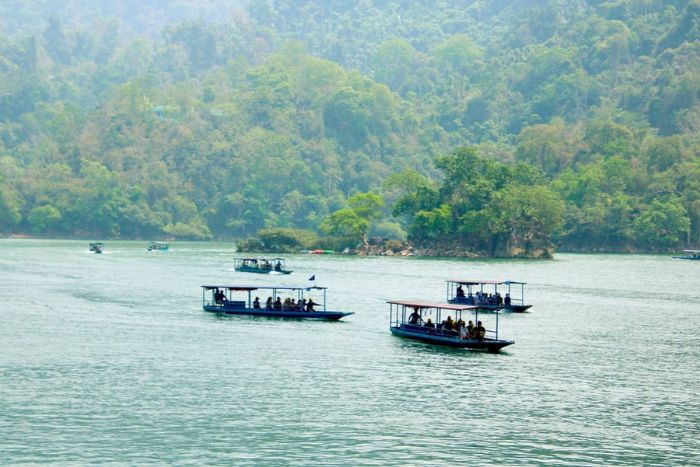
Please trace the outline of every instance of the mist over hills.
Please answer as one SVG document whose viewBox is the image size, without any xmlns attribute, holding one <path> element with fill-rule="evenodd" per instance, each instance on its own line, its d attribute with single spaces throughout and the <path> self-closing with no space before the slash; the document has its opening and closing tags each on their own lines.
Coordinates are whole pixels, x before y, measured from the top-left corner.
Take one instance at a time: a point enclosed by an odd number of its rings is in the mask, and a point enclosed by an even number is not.
<svg viewBox="0 0 700 467">
<path fill-rule="evenodd" d="M 0 4 L 0 232 L 55 236 L 242 238 L 264 227 L 294 227 L 343 236 L 358 230 L 351 196 L 372 191 L 383 198 L 382 213 L 369 219 L 367 228 L 383 236 L 409 237 L 416 242 L 457 241 L 483 251 L 493 250 L 492 241 L 557 245 L 576 250 L 663 251 L 700 242 L 700 159 L 697 133 L 700 128 L 700 1 L 415 1 L 85 2 L 9 2 Z"/>
</svg>

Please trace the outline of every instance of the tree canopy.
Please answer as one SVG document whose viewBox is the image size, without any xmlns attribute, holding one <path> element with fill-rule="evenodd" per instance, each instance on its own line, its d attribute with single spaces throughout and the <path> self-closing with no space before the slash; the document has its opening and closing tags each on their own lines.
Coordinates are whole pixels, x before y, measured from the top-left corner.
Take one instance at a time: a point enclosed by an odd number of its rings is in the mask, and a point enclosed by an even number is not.
<svg viewBox="0 0 700 467">
<path fill-rule="evenodd" d="M 6 1 L 0 7 L 0 232 L 52 236 L 243 238 L 265 229 L 302 229 L 359 242 L 378 232 L 432 244 L 449 241 L 483 252 L 556 246 L 571 250 L 620 251 L 661 251 L 700 244 L 700 41 L 698 0 L 485 2 L 476 0 L 429 2 L 281 0 L 125 3 L 116 11 L 109 2 L 73 2 L 61 9 L 51 2 Z"/>
</svg>

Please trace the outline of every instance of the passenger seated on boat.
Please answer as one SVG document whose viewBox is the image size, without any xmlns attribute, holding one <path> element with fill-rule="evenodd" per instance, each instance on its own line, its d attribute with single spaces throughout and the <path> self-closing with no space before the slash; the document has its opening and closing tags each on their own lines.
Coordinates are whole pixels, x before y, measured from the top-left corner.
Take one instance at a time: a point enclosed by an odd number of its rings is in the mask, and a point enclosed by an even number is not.
<svg viewBox="0 0 700 467">
<path fill-rule="evenodd" d="M 496 296 L 496 301 L 498 306 L 503 305 L 503 297 L 499 294 L 501 293 L 497 293 Z"/>
<path fill-rule="evenodd" d="M 266 301 L 266 309 L 270 310 L 271 308 L 272 310 L 273 306 L 272 297 L 269 296 Z"/>
<path fill-rule="evenodd" d="M 413 312 L 409 317 L 409 321 L 408 319 L 409 324 L 416 325 L 422 320 L 420 316 L 420 312 L 418 307 L 414 307 Z"/>
<path fill-rule="evenodd" d="M 259 309 L 261 308 L 260 304 L 259 297 L 255 297 L 255 299 L 253 303 L 253 308 L 255 309 Z"/>
<path fill-rule="evenodd" d="M 475 336 L 475 327 L 473 321 L 470 320 L 467 326 L 466 331 L 466 338 L 469 339 L 473 339 Z"/>
<path fill-rule="evenodd" d="M 450 331 L 455 329 L 455 323 L 450 315 L 444 323 L 443 328 L 445 330 L 450 330 Z"/>
<path fill-rule="evenodd" d="M 475 302 L 473 294 L 470 291 L 466 299 L 466 303 L 469 304 L 474 304 Z"/>
<path fill-rule="evenodd" d="M 509 294 L 507 293 L 505 297 L 504 302 L 505 306 L 510 306 L 511 304 L 511 298 Z"/>
<path fill-rule="evenodd" d="M 481 321 L 478 321 L 475 330 L 475 337 L 479 340 L 484 340 L 486 331 Z"/>
<path fill-rule="evenodd" d="M 289 310 L 296 311 L 298 307 L 297 308 L 297 304 L 294 298 L 291 298 L 289 302 Z"/>
<path fill-rule="evenodd" d="M 306 304 L 306 311 L 309 312 L 313 312 L 314 310 L 314 305 L 316 305 L 311 298 L 309 298 Z"/>
<path fill-rule="evenodd" d="M 431 328 L 431 329 L 435 329 L 435 325 L 432 321 L 431 318 L 428 318 L 426 322 L 424 323 L 424 327 Z"/>
<path fill-rule="evenodd" d="M 467 330 L 466 329 L 466 323 L 462 320 L 460 319 L 457 323 L 457 330 L 461 339 L 465 339 L 466 337 Z"/>
<path fill-rule="evenodd" d="M 274 303 L 274 309 L 277 310 L 282 310 L 282 303 L 280 297 L 277 297 L 277 298 Z"/>
<path fill-rule="evenodd" d="M 461 285 L 459 285 L 456 290 L 456 295 L 458 298 L 462 298 L 465 297 L 464 290 Z"/>
<path fill-rule="evenodd" d="M 297 311 L 304 311 L 306 307 L 306 299 L 303 299 L 298 302 L 297 303 Z"/>
</svg>

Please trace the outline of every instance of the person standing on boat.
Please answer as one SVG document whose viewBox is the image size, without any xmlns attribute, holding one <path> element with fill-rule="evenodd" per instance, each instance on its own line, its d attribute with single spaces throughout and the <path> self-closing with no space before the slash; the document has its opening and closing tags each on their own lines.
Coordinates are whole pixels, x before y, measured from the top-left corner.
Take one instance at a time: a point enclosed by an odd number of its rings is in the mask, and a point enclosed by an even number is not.
<svg viewBox="0 0 700 467">
<path fill-rule="evenodd" d="M 409 317 L 409 324 L 415 325 L 419 324 L 420 321 L 422 321 L 420 314 L 419 307 L 414 307 L 413 312 Z"/>
<path fill-rule="evenodd" d="M 462 286 L 460 285 L 459 285 L 456 290 L 456 296 L 459 298 L 464 298 L 465 296 L 464 290 Z"/>
<path fill-rule="evenodd" d="M 506 293 L 504 301 L 505 306 L 510 306 L 511 304 L 511 298 L 509 293 Z"/>
<path fill-rule="evenodd" d="M 219 290 L 220 289 L 216 288 L 214 294 L 214 299 L 216 304 L 222 304 L 224 300 L 225 296 L 224 292 Z"/>
<path fill-rule="evenodd" d="M 314 310 L 314 305 L 318 305 L 316 303 L 315 304 L 311 298 L 309 298 L 306 304 L 306 311 L 309 312 L 313 312 Z"/>
</svg>

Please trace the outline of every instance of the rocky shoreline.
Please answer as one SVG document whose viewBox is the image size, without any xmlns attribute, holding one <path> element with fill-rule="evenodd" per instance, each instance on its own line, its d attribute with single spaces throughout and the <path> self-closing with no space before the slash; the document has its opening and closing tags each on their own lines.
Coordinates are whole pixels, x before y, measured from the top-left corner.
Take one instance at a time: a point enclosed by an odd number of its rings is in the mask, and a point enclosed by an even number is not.
<svg viewBox="0 0 700 467">
<path fill-rule="evenodd" d="M 354 250 L 346 253 L 364 256 L 410 256 L 433 257 L 457 257 L 474 258 L 491 257 L 514 258 L 543 259 L 553 259 L 554 248 L 526 248 L 513 246 L 491 253 L 484 251 L 477 251 L 466 249 L 455 244 L 435 245 L 424 245 L 416 246 L 409 242 L 390 241 L 368 242 Z"/>
</svg>

